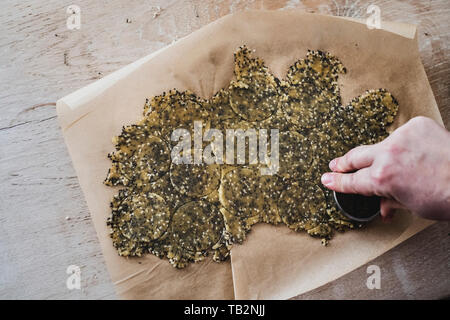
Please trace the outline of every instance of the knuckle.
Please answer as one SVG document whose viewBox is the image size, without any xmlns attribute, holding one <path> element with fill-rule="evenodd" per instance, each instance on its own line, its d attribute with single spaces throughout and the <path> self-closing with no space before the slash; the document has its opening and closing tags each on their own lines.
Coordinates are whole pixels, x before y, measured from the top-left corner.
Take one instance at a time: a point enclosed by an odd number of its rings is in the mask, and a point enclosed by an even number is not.
<svg viewBox="0 0 450 320">
<path fill-rule="evenodd" d="M 394 160 L 391 158 L 394 158 L 405 151 L 406 150 L 405 148 L 400 141 L 394 141 L 386 145 L 386 149 L 387 155 L 388 160 Z"/>
<path fill-rule="evenodd" d="M 341 189 L 343 188 L 343 184 L 342 182 L 341 175 L 339 174 L 335 174 L 334 177 L 334 184 L 336 188 Z"/>
<path fill-rule="evenodd" d="M 335 186 L 336 184 L 337 190 L 335 191 L 346 193 L 351 193 L 352 184 L 349 176 L 351 175 L 349 174 L 338 174 L 337 173 L 335 182 L 336 181 Z"/>
<path fill-rule="evenodd" d="M 374 168 L 375 169 L 371 171 L 371 173 L 370 177 L 374 184 L 377 188 L 382 188 L 385 190 L 390 187 L 390 182 L 392 181 L 393 175 L 394 169 L 393 171 L 393 166 L 388 164 L 384 164 Z"/>
<path fill-rule="evenodd" d="M 359 193 L 359 189 L 358 191 L 357 188 L 359 182 L 357 176 L 354 174 L 350 174 L 349 176 L 348 191 L 352 193 Z"/>
<path fill-rule="evenodd" d="M 363 147 L 361 146 L 357 146 L 359 147 L 356 147 L 347 152 L 343 157 L 342 165 L 341 169 L 346 169 L 354 167 L 355 163 L 355 160 L 359 152 L 361 152 Z"/>
<path fill-rule="evenodd" d="M 348 153 L 344 155 L 343 160 L 341 163 L 341 169 L 347 168 L 351 166 L 352 164 L 352 160 L 353 156 L 352 155 L 354 151 L 352 150 L 348 152 Z"/>
</svg>

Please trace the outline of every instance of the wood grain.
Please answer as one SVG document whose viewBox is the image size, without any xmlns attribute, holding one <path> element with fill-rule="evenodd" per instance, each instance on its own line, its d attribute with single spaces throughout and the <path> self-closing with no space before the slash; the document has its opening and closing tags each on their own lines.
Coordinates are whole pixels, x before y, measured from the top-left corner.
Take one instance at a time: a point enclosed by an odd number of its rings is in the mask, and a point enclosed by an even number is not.
<svg viewBox="0 0 450 320">
<path fill-rule="evenodd" d="M 51 0 L 42 2 L 26 1 L 5 1 L 0 12 L 0 109 L 0 176 L 2 183 L 0 197 L 0 297 L 8 299 L 24 298 L 39 299 L 107 299 L 116 297 L 103 260 L 101 252 L 88 211 L 57 122 L 54 102 L 59 98 L 164 46 L 229 13 L 247 9 L 269 9 L 300 8 L 309 12 L 365 18 L 368 4 L 377 4 L 381 9 L 382 19 L 418 24 L 420 50 L 423 63 L 446 126 L 450 128 L 450 81 L 449 36 L 450 6 L 448 0 L 418 1 L 230 1 L 183 1 L 179 0 L 157 1 L 61 1 Z M 382 289 L 369 291 L 365 286 L 367 265 L 339 279 L 297 298 L 441 298 L 450 295 L 449 240 L 450 227 L 448 223 L 439 223 L 425 230 L 372 262 L 382 268 Z M 71 3 L 81 7 L 81 30 L 68 30 L 66 26 L 66 9 Z M 66 286 L 66 267 L 77 264 L 81 269 L 81 290 L 68 290 Z"/>
</svg>

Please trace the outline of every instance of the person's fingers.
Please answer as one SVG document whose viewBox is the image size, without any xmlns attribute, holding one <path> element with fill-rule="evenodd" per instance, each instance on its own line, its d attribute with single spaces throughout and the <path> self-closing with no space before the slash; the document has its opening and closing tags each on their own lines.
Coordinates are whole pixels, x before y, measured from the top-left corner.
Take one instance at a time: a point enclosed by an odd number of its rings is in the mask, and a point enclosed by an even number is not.
<svg viewBox="0 0 450 320">
<path fill-rule="evenodd" d="M 343 193 L 355 193 L 369 196 L 370 195 L 374 195 L 376 190 L 374 190 L 372 181 L 371 180 L 369 172 L 369 168 L 364 168 L 352 173 L 335 173 L 337 172 L 326 173 L 321 177 L 321 181 L 324 186 L 332 190 Z"/>
<path fill-rule="evenodd" d="M 329 164 L 330 169 L 335 172 L 352 172 L 359 169 L 363 168 L 368 167 L 372 164 L 374 157 L 376 153 L 376 145 L 363 145 L 355 148 L 347 152 L 344 156 L 333 159 Z"/>
<path fill-rule="evenodd" d="M 404 206 L 400 203 L 395 200 L 386 198 L 381 198 L 380 207 L 380 212 L 381 218 L 383 222 L 390 222 L 392 219 L 394 215 L 396 209 L 404 208 Z"/>
</svg>

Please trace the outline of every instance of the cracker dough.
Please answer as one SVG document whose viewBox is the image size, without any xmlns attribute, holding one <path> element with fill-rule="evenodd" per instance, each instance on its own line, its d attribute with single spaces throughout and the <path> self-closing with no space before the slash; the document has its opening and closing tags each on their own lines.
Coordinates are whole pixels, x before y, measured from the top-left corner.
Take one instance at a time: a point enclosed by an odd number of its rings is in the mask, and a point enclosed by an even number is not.
<svg viewBox="0 0 450 320">
<path fill-rule="evenodd" d="M 311 236 L 320 238 L 326 246 L 335 230 L 340 231 L 361 227 L 343 216 L 336 207 L 330 191 L 321 186 L 320 177 L 328 168 L 329 161 L 358 145 L 376 143 L 388 136 L 388 126 L 393 122 L 398 110 L 398 103 L 386 89 L 369 90 L 346 105 L 342 105 L 337 78 L 346 71 L 340 60 L 329 53 L 318 51 L 309 51 L 304 59 L 299 60 L 290 67 L 285 79 L 276 79 L 262 60 L 244 46 L 235 53 L 235 77 L 227 88 L 221 89 L 206 101 L 190 91 L 171 90 L 147 100 L 144 107 L 144 118 L 135 124 L 122 128 L 121 134 L 113 139 L 115 151 L 109 154 L 112 164 L 105 180 L 106 185 L 121 188 L 111 202 L 112 213 L 108 221 L 114 246 L 122 256 L 138 256 L 148 253 L 167 258 L 174 267 L 182 268 L 212 253 L 214 261 L 222 261 L 228 258 L 233 244 L 243 243 L 253 224 L 261 222 L 273 224 L 283 223 L 293 230 L 304 231 Z M 171 131 L 183 127 L 193 136 L 193 121 L 202 121 L 204 129 L 213 128 L 221 130 L 225 136 L 225 129 L 279 129 L 280 168 L 275 175 L 260 175 L 261 164 L 176 164 L 171 162 L 170 151 L 174 143 L 170 141 Z"/>
</svg>

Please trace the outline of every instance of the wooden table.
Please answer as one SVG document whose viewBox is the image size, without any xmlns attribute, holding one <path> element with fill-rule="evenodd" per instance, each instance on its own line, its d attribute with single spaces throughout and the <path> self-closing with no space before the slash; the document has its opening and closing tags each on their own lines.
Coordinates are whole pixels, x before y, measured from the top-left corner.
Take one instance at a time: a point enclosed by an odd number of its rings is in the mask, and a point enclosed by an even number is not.
<svg viewBox="0 0 450 320">
<path fill-rule="evenodd" d="M 224 15 L 248 8 L 275 9 L 298 7 L 307 11 L 367 18 L 366 9 L 370 3 L 380 6 L 382 19 L 418 24 L 422 60 L 446 126 L 450 128 L 450 62 L 449 58 L 450 4 L 447 0 L 419 1 L 217 1 L 186 1 L 176 0 L 160 1 L 120 0 L 98 1 L 40 1 L 25 0 L 2 3 L 0 14 L 0 112 L 0 175 L 1 179 L 0 210 L 0 298 L 89 299 L 107 299 L 116 297 L 102 255 L 92 223 L 56 118 L 55 100 L 104 76 L 154 51 Z M 368 290 L 365 285 L 368 275 L 364 266 L 333 282 L 299 297 L 304 298 L 442 298 L 450 295 L 450 261 L 449 223 L 439 223 L 421 232 L 399 246 L 371 262 L 382 268 L 381 290 Z M 78 265 L 81 269 L 81 290 L 68 290 L 66 286 L 66 270 L 69 265 Z M 81 30 L 69 30 L 66 25 L 66 9 L 73 3 L 81 8 Z"/>
</svg>

